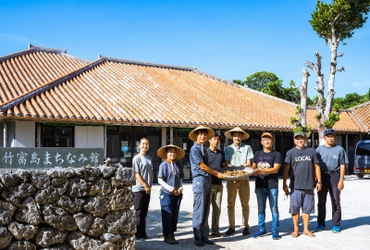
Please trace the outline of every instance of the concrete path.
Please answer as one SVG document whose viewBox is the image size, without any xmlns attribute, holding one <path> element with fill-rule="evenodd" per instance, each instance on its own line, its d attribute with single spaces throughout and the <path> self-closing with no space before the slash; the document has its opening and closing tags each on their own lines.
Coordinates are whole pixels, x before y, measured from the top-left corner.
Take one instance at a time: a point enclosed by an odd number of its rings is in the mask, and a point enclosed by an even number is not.
<svg viewBox="0 0 370 250">
<path fill-rule="evenodd" d="M 193 200 L 191 183 L 184 183 L 184 197 L 181 204 L 179 222 L 176 237 L 181 243 L 173 246 L 164 242 L 162 235 L 161 216 L 159 200 L 159 186 L 157 183 L 153 188 L 147 222 L 147 233 L 152 239 L 136 243 L 136 249 L 141 250 L 159 250 L 182 249 L 228 249 L 232 250 L 243 249 L 261 249 L 265 250 L 292 249 L 339 249 L 344 250 L 349 249 L 354 250 L 370 249 L 370 179 L 368 175 L 359 181 L 356 176 L 352 175 L 345 178 L 345 188 L 342 192 L 341 196 L 342 200 L 342 232 L 338 234 L 331 233 L 331 212 L 330 200 L 327 205 L 327 213 L 330 217 L 326 220 L 327 230 L 321 232 L 317 232 L 315 239 L 301 234 L 298 238 L 291 238 L 292 226 L 291 216 L 288 212 L 289 204 L 289 199 L 285 200 L 282 190 L 282 180 L 279 181 L 279 200 L 280 222 L 280 240 L 273 240 L 270 234 L 261 238 L 255 239 L 251 236 L 258 230 L 257 223 L 257 207 L 256 196 L 254 192 L 254 180 L 250 181 L 251 192 L 250 207 L 250 220 L 249 220 L 251 235 L 247 236 L 243 236 L 239 227 L 236 232 L 233 236 L 221 238 L 212 238 L 216 245 L 207 245 L 204 247 L 196 247 L 193 242 L 192 227 L 192 208 Z M 224 182 L 224 192 L 222 204 L 223 208 L 220 220 L 220 230 L 223 234 L 227 229 L 228 225 L 227 212 L 227 201 L 226 182 Z M 236 212 L 236 221 L 238 227 L 241 223 L 241 207 L 237 197 Z M 271 214 L 268 208 L 266 212 L 266 225 L 269 232 L 271 229 Z M 310 230 L 314 230 L 316 226 L 316 215 L 311 215 Z M 300 221 L 300 231 L 302 229 L 301 220 Z"/>
</svg>

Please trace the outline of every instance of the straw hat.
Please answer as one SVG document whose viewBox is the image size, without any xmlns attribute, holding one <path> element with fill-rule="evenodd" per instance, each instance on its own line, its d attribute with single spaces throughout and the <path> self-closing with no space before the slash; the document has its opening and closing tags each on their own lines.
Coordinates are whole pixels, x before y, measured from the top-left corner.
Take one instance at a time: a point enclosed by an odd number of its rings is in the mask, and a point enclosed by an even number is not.
<svg viewBox="0 0 370 250">
<path fill-rule="evenodd" d="M 214 131 L 208 127 L 206 127 L 201 125 L 197 127 L 189 133 L 189 137 L 193 142 L 197 141 L 197 136 L 196 131 L 201 130 L 206 130 L 208 131 L 207 136 L 207 138 L 208 140 L 214 137 Z"/>
<path fill-rule="evenodd" d="M 167 151 L 166 153 L 167 148 L 175 148 L 176 150 L 176 160 L 179 160 L 185 156 L 185 151 L 181 148 L 175 145 L 172 144 L 161 147 L 157 152 L 157 154 L 160 158 L 165 159 L 167 159 Z"/>
<path fill-rule="evenodd" d="M 239 132 L 243 134 L 242 136 L 242 140 L 245 140 L 249 138 L 250 136 L 249 134 L 239 127 L 236 127 L 232 129 L 228 131 L 227 131 L 224 133 L 225 137 L 229 139 L 233 139 L 233 133 L 235 132 Z"/>
<path fill-rule="evenodd" d="M 103 162 L 106 163 L 111 162 L 111 159 L 109 157 Z"/>
</svg>

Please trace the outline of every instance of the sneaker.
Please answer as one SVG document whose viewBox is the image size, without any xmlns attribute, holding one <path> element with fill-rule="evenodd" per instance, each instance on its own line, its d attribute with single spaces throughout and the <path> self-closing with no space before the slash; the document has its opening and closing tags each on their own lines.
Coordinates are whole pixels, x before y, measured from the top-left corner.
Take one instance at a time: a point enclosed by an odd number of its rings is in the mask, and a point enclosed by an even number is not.
<svg viewBox="0 0 370 250">
<path fill-rule="evenodd" d="M 222 233 L 218 232 L 212 232 L 211 235 L 211 237 L 224 237 Z"/>
<path fill-rule="evenodd" d="M 316 233 L 317 231 L 321 231 L 325 229 L 327 227 L 325 225 L 319 224 L 318 225 L 315 229 Z"/>
<path fill-rule="evenodd" d="M 207 238 L 202 238 L 202 241 L 203 243 L 211 245 L 215 243 Z"/>
<path fill-rule="evenodd" d="M 176 244 L 173 240 L 172 241 L 171 235 L 167 235 L 169 236 L 164 237 L 164 241 L 169 244 L 173 245 Z"/>
<path fill-rule="evenodd" d="M 242 235 L 249 235 L 250 233 L 249 228 L 243 228 Z"/>
<path fill-rule="evenodd" d="M 280 238 L 278 231 L 273 231 L 272 234 L 272 239 L 275 240 L 279 240 Z"/>
<path fill-rule="evenodd" d="M 235 229 L 231 228 L 230 228 L 224 233 L 227 235 L 233 235 L 235 233 Z"/>
<path fill-rule="evenodd" d="M 334 233 L 340 233 L 341 231 L 340 227 L 338 226 L 333 226 L 332 231 Z"/>
<path fill-rule="evenodd" d="M 135 242 L 143 242 L 144 240 L 144 238 L 142 237 L 136 237 L 135 240 Z"/>
<path fill-rule="evenodd" d="M 171 234 L 171 238 L 172 240 L 175 244 L 179 244 L 179 241 L 176 240 L 174 234 Z"/>
<path fill-rule="evenodd" d="M 201 247 L 205 245 L 202 240 L 198 239 L 197 238 L 194 242 L 195 245 L 199 247 Z"/>
<path fill-rule="evenodd" d="M 265 236 L 266 232 L 267 231 L 260 231 L 256 232 L 253 236 L 253 238 L 257 238 Z"/>
</svg>

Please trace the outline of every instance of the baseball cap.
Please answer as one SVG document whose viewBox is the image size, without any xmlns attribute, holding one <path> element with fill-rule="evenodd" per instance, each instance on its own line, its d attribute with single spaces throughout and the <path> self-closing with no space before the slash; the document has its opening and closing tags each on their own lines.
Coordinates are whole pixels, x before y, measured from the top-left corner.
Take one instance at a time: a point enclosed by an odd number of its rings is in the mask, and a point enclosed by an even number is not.
<svg viewBox="0 0 370 250">
<path fill-rule="evenodd" d="M 301 136 L 305 138 L 306 137 L 304 132 L 302 131 L 298 131 L 294 133 L 294 138 L 298 136 Z"/>
<path fill-rule="evenodd" d="M 265 137 L 269 137 L 269 138 L 273 139 L 273 135 L 269 132 L 264 132 L 263 134 L 262 132 L 261 138 Z"/>
<path fill-rule="evenodd" d="M 336 135 L 335 131 L 333 130 L 335 129 L 329 128 L 331 129 L 326 129 L 324 132 L 324 136 L 326 136 L 330 134 Z"/>
<path fill-rule="evenodd" d="M 220 137 L 221 139 L 221 135 L 222 136 L 220 132 L 214 132 L 214 136 L 212 137 Z"/>
</svg>

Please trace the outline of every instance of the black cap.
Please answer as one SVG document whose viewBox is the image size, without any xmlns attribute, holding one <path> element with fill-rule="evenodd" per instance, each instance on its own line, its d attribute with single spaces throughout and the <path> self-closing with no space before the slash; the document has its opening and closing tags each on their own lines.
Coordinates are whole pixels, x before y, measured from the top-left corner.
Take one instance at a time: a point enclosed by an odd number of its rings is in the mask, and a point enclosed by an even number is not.
<svg viewBox="0 0 370 250">
<path fill-rule="evenodd" d="M 326 136 L 330 134 L 333 134 L 335 137 L 336 134 L 334 130 L 335 129 L 329 128 L 331 129 L 326 129 L 324 132 L 324 136 Z"/>
<path fill-rule="evenodd" d="M 214 135 L 214 137 L 220 137 L 221 139 L 221 135 L 222 136 L 220 132 L 215 132 Z"/>
</svg>

